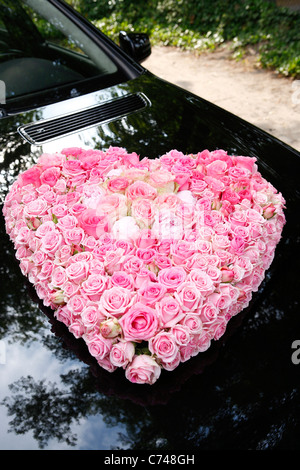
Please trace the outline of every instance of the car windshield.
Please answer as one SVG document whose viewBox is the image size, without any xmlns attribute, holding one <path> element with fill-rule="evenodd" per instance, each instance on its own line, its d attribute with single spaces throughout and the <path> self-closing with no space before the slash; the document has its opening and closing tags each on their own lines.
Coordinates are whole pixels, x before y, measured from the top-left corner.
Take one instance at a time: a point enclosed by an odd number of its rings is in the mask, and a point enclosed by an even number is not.
<svg viewBox="0 0 300 470">
<path fill-rule="evenodd" d="M 46 0 L 0 0 L 0 78 L 1 82 L 0 93 L 0 103 L 4 104 L 22 97 L 44 92 L 69 85 L 69 94 L 72 86 L 97 78 L 98 89 L 107 85 L 109 76 L 109 84 L 113 84 L 124 78 L 113 61 L 98 45 L 64 14 Z M 76 93 L 74 87 L 71 92 Z"/>
</svg>

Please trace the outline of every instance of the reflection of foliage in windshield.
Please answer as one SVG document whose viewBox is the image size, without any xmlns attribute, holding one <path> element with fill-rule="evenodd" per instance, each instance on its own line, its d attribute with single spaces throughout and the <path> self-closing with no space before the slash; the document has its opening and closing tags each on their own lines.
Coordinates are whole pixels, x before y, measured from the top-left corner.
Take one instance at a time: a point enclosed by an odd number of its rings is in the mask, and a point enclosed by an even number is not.
<svg viewBox="0 0 300 470">
<path fill-rule="evenodd" d="M 72 37 L 66 37 L 55 25 L 55 18 L 49 21 L 44 18 L 40 16 L 32 9 L 27 5 L 23 5 L 25 12 L 29 15 L 32 21 L 39 32 L 46 42 L 50 42 L 62 47 L 70 49 L 76 52 L 82 53 L 81 49 L 78 47 Z"/>
</svg>

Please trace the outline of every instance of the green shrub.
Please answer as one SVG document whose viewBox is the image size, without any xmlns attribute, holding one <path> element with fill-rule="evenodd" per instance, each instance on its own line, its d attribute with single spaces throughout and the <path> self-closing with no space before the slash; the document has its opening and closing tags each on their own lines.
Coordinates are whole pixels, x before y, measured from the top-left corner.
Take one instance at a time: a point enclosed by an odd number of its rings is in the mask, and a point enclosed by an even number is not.
<svg viewBox="0 0 300 470">
<path fill-rule="evenodd" d="M 242 57 L 250 46 L 254 46 L 258 53 L 260 62 L 263 67 L 272 68 L 285 75 L 296 77 L 300 77 L 300 13 L 292 12 L 285 8 L 277 7 L 273 2 L 265 0 L 165 0 L 107 0 L 67 0 L 113 40 L 118 41 L 119 30 L 138 31 L 147 32 L 150 36 L 152 44 L 175 46 L 184 49 L 199 51 L 216 48 L 223 43 L 230 43 L 235 57 Z"/>
</svg>

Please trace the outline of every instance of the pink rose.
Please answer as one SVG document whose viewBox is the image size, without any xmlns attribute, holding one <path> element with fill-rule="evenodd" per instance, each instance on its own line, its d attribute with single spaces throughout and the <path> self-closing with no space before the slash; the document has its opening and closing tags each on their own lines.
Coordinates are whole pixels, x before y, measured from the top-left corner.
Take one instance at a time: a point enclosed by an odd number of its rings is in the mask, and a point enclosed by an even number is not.
<svg viewBox="0 0 300 470">
<path fill-rule="evenodd" d="M 106 289 L 102 294 L 99 303 L 99 307 L 101 311 L 106 315 L 111 316 L 118 318 L 124 314 L 132 306 L 135 299 L 135 295 L 133 291 L 117 286 L 114 286 L 109 289 Z"/>
<path fill-rule="evenodd" d="M 198 353 L 198 351 L 194 344 L 189 343 L 189 344 L 182 346 L 180 346 L 180 352 L 181 362 L 185 362 L 189 360 L 192 357 L 197 355 Z"/>
<path fill-rule="evenodd" d="M 134 358 L 130 365 L 128 365 L 125 372 L 126 378 L 130 381 L 134 383 L 145 384 L 154 384 L 159 377 L 161 373 L 161 369 L 160 367 L 153 358 L 147 355 L 139 355 L 134 357 Z"/>
<path fill-rule="evenodd" d="M 227 188 L 222 194 L 222 202 L 223 204 L 225 200 L 226 201 L 231 204 L 236 204 L 240 201 L 240 197 L 237 192 L 236 192 L 229 188 Z"/>
<path fill-rule="evenodd" d="M 207 165 L 207 175 L 212 176 L 217 178 L 226 174 L 228 167 L 227 169 L 227 164 L 225 161 L 219 160 L 214 160 L 214 161 Z"/>
<path fill-rule="evenodd" d="M 240 225 L 242 226 L 246 225 L 247 221 L 247 214 L 245 211 L 239 210 L 235 210 L 229 217 L 229 221 L 230 223 L 232 228 L 233 228 L 238 225 L 239 227 Z"/>
<path fill-rule="evenodd" d="M 201 333 L 203 329 L 203 325 L 199 315 L 189 313 L 185 316 L 181 322 L 181 324 L 185 326 L 189 329 L 191 334 L 197 334 Z"/>
<path fill-rule="evenodd" d="M 159 170 L 157 171 L 151 172 L 149 176 L 149 180 L 150 184 L 156 188 L 164 187 L 168 186 L 170 188 L 170 192 L 174 187 L 174 183 L 173 182 L 175 178 L 175 177 L 172 173 L 167 170 Z"/>
<path fill-rule="evenodd" d="M 85 294 L 90 300 L 94 301 L 98 301 L 103 293 L 107 286 L 107 279 L 104 275 L 94 274 L 89 274 L 86 280 L 82 282 L 81 289 L 83 294 Z"/>
<path fill-rule="evenodd" d="M 177 195 L 173 193 L 161 193 L 163 194 L 158 194 L 157 198 L 155 200 L 156 205 L 160 208 L 164 208 L 174 209 L 180 202 L 180 201 Z"/>
<path fill-rule="evenodd" d="M 111 281 L 114 286 L 121 287 L 129 290 L 132 291 L 134 290 L 134 278 L 132 274 L 129 274 L 124 271 L 116 271 L 112 274 L 111 279 Z"/>
<path fill-rule="evenodd" d="M 185 156 L 184 155 L 183 152 L 174 149 L 161 156 L 160 158 L 160 162 L 163 167 L 168 167 L 166 168 L 172 167 L 172 165 L 181 158 Z"/>
<path fill-rule="evenodd" d="M 64 232 L 64 236 L 66 243 L 68 243 L 70 245 L 78 245 L 82 244 L 83 240 L 84 240 L 85 236 L 84 230 L 80 227 L 76 227 L 74 228 L 65 230 Z"/>
<path fill-rule="evenodd" d="M 69 330 L 77 339 L 82 337 L 85 332 L 85 329 L 80 319 L 74 319 L 76 320 L 72 323 L 70 325 L 68 328 Z"/>
<path fill-rule="evenodd" d="M 246 246 L 245 241 L 243 238 L 236 236 L 234 236 L 231 241 L 230 244 L 230 251 L 235 254 L 238 255 L 240 255 L 244 253 L 245 247 Z"/>
<path fill-rule="evenodd" d="M 75 177 L 85 174 L 84 173 L 84 169 L 83 169 L 80 161 L 76 159 L 68 159 L 63 162 L 62 169 L 63 174 L 67 177 L 72 177 L 73 181 Z"/>
<path fill-rule="evenodd" d="M 52 207 L 52 214 L 53 214 L 58 218 L 62 217 L 67 215 L 68 211 L 68 206 L 65 204 L 64 204 L 60 203 L 62 204 L 57 204 Z"/>
<path fill-rule="evenodd" d="M 219 310 L 213 302 L 207 301 L 202 307 L 200 311 L 200 318 L 204 325 L 204 327 L 206 323 L 214 321 L 217 317 L 219 312 Z"/>
<path fill-rule="evenodd" d="M 155 212 L 155 207 L 154 202 L 148 199 L 137 199 L 132 202 L 131 211 L 132 216 L 133 216 L 141 228 L 149 228 L 152 224 L 154 220 Z"/>
<path fill-rule="evenodd" d="M 107 214 L 110 219 L 113 222 L 118 219 L 122 217 L 127 216 L 128 208 L 127 204 L 127 200 L 125 196 L 121 194 L 113 194 L 104 196 L 100 199 L 99 204 L 99 209 L 98 213 L 103 214 Z"/>
<path fill-rule="evenodd" d="M 142 263 L 149 264 L 154 260 L 156 253 L 156 251 L 152 248 L 143 248 L 145 249 L 138 248 L 136 251 L 136 256 L 144 262 Z"/>
<path fill-rule="evenodd" d="M 142 249 L 147 248 L 151 248 L 158 245 L 159 241 L 158 239 L 153 232 L 149 229 L 144 228 L 146 229 L 141 229 L 139 234 L 135 240 L 135 246 Z"/>
<path fill-rule="evenodd" d="M 96 210 L 92 209 L 87 209 L 79 215 L 78 220 L 79 224 L 87 234 L 92 236 L 98 239 L 101 235 L 109 230 L 109 220 L 107 214 L 98 214 Z"/>
<path fill-rule="evenodd" d="M 128 178 L 124 177 L 116 177 L 109 180 L 107 185 L 108 189 L 112 192 L 117 192 L 124 193 L 127 187 L 129 186 L 130 182 Z"/>
<path fill-rule="evenodd" d="M 206 351 L 210 346 L 211 344 L 211 338 L 209 334 L 206 332 L 204 331 L 198 335 L 195 335 L 194 340 L 195 338 L 195 345 L 196 347 L 197 353 Z"/>
<path fill-rule="evenodd" d="M 167 295 L 158 302 L 155 305 L 157 311 L 160 324 L 163 328 L 169 328 L 177 324 L 181 320 L 183 319 L 185 315 L 182 311 L 180 304 L 173 296 Z"/>
<path fill-rule="evenodd" d="M 212 280 L 215 285 L 219 285 L 218 284 L 221 280 L 221 273 L 220 269 L 216 266 L 212 264 L 210 265 L 208 265 L 206 269 L 206 272 L 208 275 Z"/>
<path fill-rule="evenodd" d="M 75 283 L 79 283 L 86 279 L 87 279 L 89 271 L 89 265 L 87 262 L 83 261 L 76 261 L 67 266 L 66 271 L 67 276 L 69 280 L 75 282 Z"/>
<path fill-rule="evenodd" d="M 179 350 L 174 336 L 170 332 L 166 332 L 162 331 L 153 337 L 149 341 L 149 349 L 152 354 L 161 359 L 165 362 L 170 362 L 174 361 L 178 354 Z"/>
<path fill-rule="evenodd" d="M 125 258 L 123 249 L 121 248 L 115 249 L 115 250 L 107 248 L 105 255 L 104 264 L 105 269 L 108 274 L 111 275 L 115 272 L 118 271 L 122 270 L 123 263 L 125 262 Z"/>
<path fill-rule="evenodd" d="M 169 254 L 171 245 L 172 245 L 172 240 L 168 240 L 164 239 L 166 240 L 161 240 L 157 248 L 157 252 L 161 254 L 161 255 L 165 255 L 167 256 Z"/>
<path fill-rule="evenodd" d="M 245 156 L 236 156 L 232 158 L 234 158 L 234 162 L 237 167 L 240 167 L 245 168 L 251 172 L 255 172 L 256 171 L 256 167 L 255 163 L 257 158 Z"/>
<path fill-rule="evenodd" d="M 145 199 L 153 199 L 157 196 L 157 191 L 154 187 L 147 183 L 142 181 L 136 181 L 130 185 L 127 189 L 126 191 L 126 195 L 129 200 L 133 201 L 140 198 Z"/>
<path fill-rule="evenodd" d="M 47 261 L 45 261 L 42 265 L 39 273 L 37 277 L 41 281 L 50 279 L 51 275 L 53 271 L 54 267 L 53 261 L 49 260 Z"/>
<path fill-rule="evenodd" d="M 48 221 L 43 223 L 37 228 L 37 229 L 35 233 L 36 236 L 40 238 L 41 238 L 47 234 L 48 232 L 56 230 L 56 226 L 54 222 L 52 221 Z"/>
<path fill-rule="evenodd" d="M 230 239 L 228 235 L 220 235 L 216 234 L 213 238 L 212 245 L 214 250 L 218 249 L 225 250 L 230 246 Z"/>
<path fill-rule="evenodd" d="M 69 230 L 77 227 L 77 220 L 75 216 L 66 214 L 68 215 L 62 216 L 62 217 L 58 219 L 56 226 L 62 231 Z"/>
<path fill-rule="evenodd" d="M 185 346 L 189 344 L 191 338 L 191 334 L 190 329 L 186 326 L 178 323 L 173 326 L 172 326 L 170 330 L 176 341 L 179 346 Z"/>
<path fill-rule="evenodd" d="M 207 183 L 204 180 L 200 179 L 192 179 L 190 188 L 193 194 L 201 195 L 206 188 L 207 187 Z"/>
<path fill-rule="evenodd" d="M 125 255 L 127 256 L 133 254 L 135 250 L 133 243 L 127 240 L 118 240 L 115 242 L 115 246 L 122 249 L 124 254 Z"/>
<path fill-rule="evenodd" d="M 27 186 L 25 185 L 31 184 L 35 187 L 36 187 L 40 186 L 41 182 L 40 177 L 41 173 L 41 169 L 36 166 L 24 171 L 19 178 L 20 180 L 20 184 L 23 186 Z"/>
<path fill-rule="evenodd" d="M 104 338 L 100 333 L 90 337 L 86 337 L 86 341 L 88 349 L 91 355 L 96 358 L 97 361 L 103 359 L 107 356 L 108 356 L 112 348 L 113 344 L 113 340 L 109 338 Z"/>
<path fill-rule="evenodd" d="M 52 166 L 54 167 L 50 167 L 43 171 L 40 176 L 41 181 L 43 184 L 47 184 L 51 187 L 55 186 L 60 176 L 60 168 L 56 167 Z"/>
<path fill-rule="evenodd" d="M 218 309 L 225 309 L 230 306 L 231 302 L 231 298 L 228 294 L 224 294 L 216 292 L 208 296 L 208 301 L 213 303 L 216 307 Z"/>
<path fill-rule="evenodd" d="M 105 320 L 106 318 L 99 309 L 97 303 L 91 302 L 87 302 L 87 304 L 85 299 L 85 303 L 80 313 L 81 320 L 84 326 L 87 330 L 93 330 L 95 327 L 100 325 L 100 322 Z"/>
<path fill-rule="evenodd" d="M 87 170 L 90 170 L 97 165 L 101 158 L 102 153 L 100 151 L 94 150 L 89 150 L 85 152 L 78 155 L 78 158 L 81 162 L 83 168 Z"/>
<path fill-rule="evenodd" d="M 184 282 L 178 289 L 176 293 L 174 294 L 180 305 L 183 311 L 193 311 L 199 308 L 202 304 L 203 298 L 197 287 L 194 283 L 190 282 Z"/>
<path fill-rule="evenodd" d="M 140 272 L 140 271 L 143 266 L 144 265 L 142 260 L 136 256 L 132 255 L 127 258 L 127 259 L 124 263 L 123 267 L 125 272 L 129 274 L 133 274 L 134 275 Z"/>
<path fill-rule="evenodd" d="M 213 339 L 215 340 L 219 340 L 224 334 L 226 330 L 227 324 L 226 320 L 223 318 L 218 318 L 215 322 L 211 327 L 211 331 Z"/>
<path fill-rule="evenodd" d="M 192 269 L 189 275 L 188 276 L 188 280 L 196 285 L 197 288 L 202 295 L 207 295 L 213 292 L 214 288 L 214 284 L 212 280 L 208 274 L 206 272 L 199 269 Z"/>
<path fill-rule="evenodd" d="M 184 282 L 186 278 L 186 274 L 185 270 L 181 267 L 169 267 L 171 268 L 166 268 L 161 270 L 158 275 L 158 279 L 160 283 L 167 287 L 168 291 L 172 291 L 177 290 L 180 285 Z"/>
<path fill-rule="evenodd" d="M 43 153 L 39 158 L 37 163 L 39 167 L 41 167 L 44 171 L 46 168 L 55 167 L 60 167 L 65 160 L 65 155 L 58 153 Z"/>
<path fill-rule="evenodd" d="M 148 340 L 157 332 L 158 326 L 158 321 L 155 309 L 145 305 L 140 302 L 138 302 L 130 308 L 121 318 L 119 321 L 122 327 L 123 331 L 124 339 L 128 341 L 137 341 Z"/>
<path fill-rule="evenodd" d="M 39 216 L 39 217 L 46 214 L 48 208 L 48 204 L 46 200 L 42 197 L 40 197 L 30 202 L 25 206 L 24 211 L 24 215 L 27 217 L 32 217 Z"/>
<path fill-rule="evenodd" d="M 164 255 L 156 254 L 155 257 L 154 261 L 156 265 L 160 270 L 163 269 L 172 267 L 172 265 L 173 265 L 171 260 L 168 256 Z"/>
<path fill-rule="evenodd" d="M 89 299 L 84 295 L 80 293 L 78 294 L 74 294 L 68 301 L 68 307 L 73 314 L 76 315 L 80 315 L 81 313 L 85 307 Z"/>
<path fill-rule="evenodd" d="M 135 348 L 132 342 L 119 341 L 119 342 L 113 345 L 111 350 L 110 353 L 110 360 L 113 365 L 117 367 L 121 367 L 125 368 L 132 360 L 134 356 L 135 350 Z"/>
<path fill-rule="evenodd" d="M 57 250 L 62 246 L 63 242 L 63 238 L 61 234 L 58 230 L 54 230 L 49 232 L 41 239 L 41 247 L 40 249 L 45 252 L 51 256 L 54 256 Z"/>
<path fill-rule="evenodd" d="M 27 227 L 23 227 L 19 230 L 17 235 L 15 239 L 17 245 L 22 244 L 28 244 L 30 240 L 32 233 L 31 235 L 31 230 L 26 226 Z"/>
<path fill-rule="evenodd" d="M 54 313 L 54 317 L 59 321 L 63 323 L 68 327 L 72 324 L 73 320 L 73 316 L 71 312 L 68 307 L 69 306 L 64 305 L 57 308 Z"/>
<path fill-rule="evenodd" d="M 180 265 L 181 265 L 189 258 L 194 255 L 196 250 L 195 243 L 186 241 L 184 240 L 180 240 L 171 245 L 171 255 L 173 260 L 175 264 Z"/>
<path fill-rule="evenodd" d="M 156 281 L 156 277 L 154 273 L 145 267 L 143 265 L 140 270 L 136 275 L 135 280 L 135 288 L 137 289 L 141 288 L 144 284 L 150 282 L 154 282 Z"/>
<path fill-rule="evenodd" d="M 164 361 L 163 359 L 159 360 L 161 361 L 161 366 L 166 370 L 171 371 L 175 369 L 180 364 L 181 360 L 181 355 L 178 347 L 178 351 L 177 354 L 172 361 Z"/>
<path fill-rule="evenodd" d="M 55 267 L 52 273 L 51 281 L 51 285 L 54 287 L 61 287 L 65 283 L 67 279 L 67 275 L 65 269 L 61 266 L 57 266 L 59 267 Z"/>
<path fill-rule="evenodd" d="M 232 180 L 239 180 L 245 178 L 249 178 L 250 174 L 250 171 L 246 168 L 241 167 L 243 166 L 234 166 L 230 168 L 229 167 L 228 174 Z"/>
<path fill-rule="evenodd" d="M 151 282 L 149 281 L 142 284 L 138 291 L 138 300 L 143 303 L 150 306 L 159 301 L 165 294 L 167 290 L 166 287 L 157 282 Z"/>
</svg>

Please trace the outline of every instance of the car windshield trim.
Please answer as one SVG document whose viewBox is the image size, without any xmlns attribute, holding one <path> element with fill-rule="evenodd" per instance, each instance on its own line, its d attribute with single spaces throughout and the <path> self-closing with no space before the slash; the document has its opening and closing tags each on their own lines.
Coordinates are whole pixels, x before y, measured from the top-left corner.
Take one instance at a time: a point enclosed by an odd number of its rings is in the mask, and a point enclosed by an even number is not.
<svg viewBox="0 0 300 470">
<path fill-rule="evenodd" d="M 101 89 L 121 83 L 139 75 L 143 69 L 133 62 L 127 61 L 126 56 L 116 44 L 109 40 L 96 29 L 88 27 L 83 18 L 67 5 L 57 1 L 45 0 L 21 0 L 4 2 L 0 1 L 0 21 L 8 25 L 6 33 L 2 28 L 2 56 L 0 48 L 0 78 L 5 95 L 5 99 L 0 100 L 0 117 L 21 110 L 28 109 L 74 97 L 85 92 L 88 82 L 92 87 L 97 79 L 97 89 Z M 22 49 L 18 40 L 22 32 L 20 22 L 31 39 L 26 42 L 26 51 Z M 8 14 L 20 17 L 18 21 L 9 23 Z M 33 40 L 31 50 L 29 43 Z"/>
</svg>

